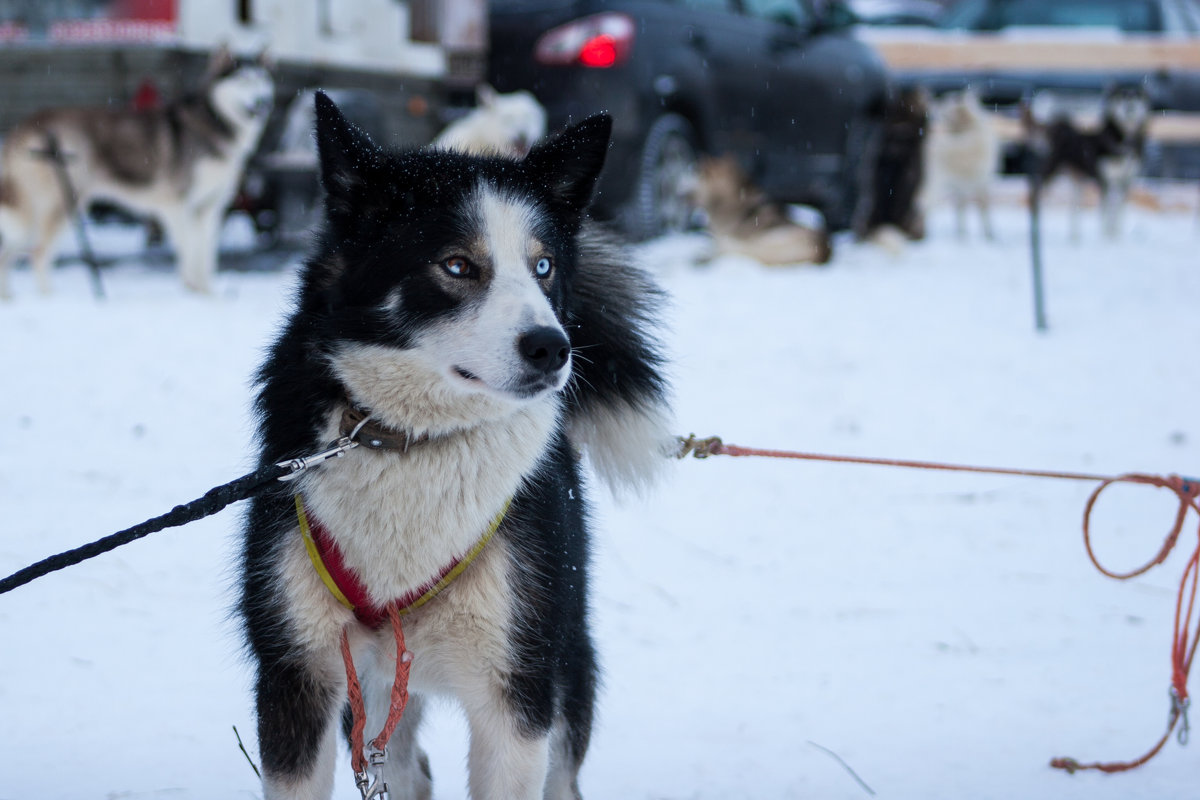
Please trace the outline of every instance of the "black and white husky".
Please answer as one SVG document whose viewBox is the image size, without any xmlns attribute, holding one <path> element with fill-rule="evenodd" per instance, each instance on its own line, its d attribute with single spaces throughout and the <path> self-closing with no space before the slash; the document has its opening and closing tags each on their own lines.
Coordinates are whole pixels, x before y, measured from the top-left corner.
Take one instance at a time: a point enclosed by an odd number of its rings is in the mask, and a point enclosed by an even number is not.
<svg viewBox="0 0 1200 800">
<path fill-rule="evenodd" d="M 61 108 L 40 112 L 16 126 L 5 139 L 0 164 L 0 298 L 9 296 L 8 273 L 15 258 L 29 254 L 40 291 L 50 292 L 50 269 L 59 235 L 77 209 L 71 208 L 57 166 L 45 154 L 58 149 L 79 204 L 105 200 L 161 221 L 175 249 L 180 276 L 188 288 L 207 293 L 216 270 L 219 231 L 225 212 L 236 191 L 247 159 L 257 145 L 273 103 L 273 81 L 263 62 L 241 62 L 223 47 L 214 52 L 199 87 L 160 108 Z"/>
<path fill-rule="evenodd" d="M 1091 183 L 1100 189 L 1101 229 L 1109 239 L 1120 236 L 1122 216 L 1135 180 L 1141 173 L 1151 106 L 1145 91 L 1141 86 L 1118 86 L 1108 89 L 1101 100 L 1099 125 L 1094 129 L 1085 128 L 1068 115 L 1051 108 L 1049 112 L 1035 108 L 1026 111 L 1023 119 L 1032 145 L 1042 154 L 1039 178 L 1044 182 L 1063 172 L 1072 178 L 1070 235 L 1073 240 L 1079 239 L 1079 212 L 1084 184 Z M 1037 123 L 1038 116 L 1052 116 L 1047 124 Z"/>
<path fill-rule="evenodd" d="M 661 295 L 650 280 L 582 219 L 605 157 L 611 126 L 608 116 L 594 116 L 539 145 L 521 161 L 429 149 L 403 153 L 384 151 L 345 120 L 331 100 L 318 93 L 316 130 L 327 220 L 301 276 L 294 310 L 259 373 L 260 456 L 264 465 L 314 453 L 346 434 L 363 444 L 252 503 L 245 529 L 242 614 L 257 669 L 258 728 L 266 798 L 329 798 L 348 685 L 339 644 L 344 631 L 362 685 L 369 736 L 383 727 L 398 654 L 381 609 L 391 602 L 403 606 L 413 694 L 378 777 L 394 799 L 430 797 L 429 765 L 414 741 L 424 695 L 444 695 L 462 704 L 470 729 L 469 786 L 475 799 L 578 798 L 576 775 L 588 744 L 597 677 L 587 620 L 587 513 L 579 459 L 585 451 L 601 476 L 618 483 L 640 483 L 664 460 L 666 403 L 659 350 L 650 333 Z M 413 603 L 446 574 L 473 555 L 468 568 L 427 604 Z M 308 551 L 312 544 L 344 566 L 330 584 L 326 558 Z"/>
</svg>

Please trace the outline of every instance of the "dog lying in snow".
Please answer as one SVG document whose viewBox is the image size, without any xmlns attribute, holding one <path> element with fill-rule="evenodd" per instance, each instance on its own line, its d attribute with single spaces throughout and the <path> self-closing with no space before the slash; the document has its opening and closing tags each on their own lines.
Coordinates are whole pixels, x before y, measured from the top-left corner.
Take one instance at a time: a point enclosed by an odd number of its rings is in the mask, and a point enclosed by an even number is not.
<svg viewBox="0 0 1200 800">
<path fill-rule="evenodd" d="M 751 182 L 732 155 L 717 158 L 709 157 L 701 160 L 689 193 L 691 201 L 704 212 L 714 244 L 714 255 L 734 254 L 746 256 L 769 266 L 792 265 L 806 263 L 824 264 L 830 261 L 833 251 L 827 231 L 803 226 L 791 220 L 782 206 L 768 199 L 764 193 Z"/>
<path fill-rule="evenodd" d="M 545 111 L 531 93 L 523 90 L 507 94 L 497 93 L 489 84 L 481 84 L 477 90 L 477 106 L 470 113 L 446 127 L 434 140 L 434 146 L 480 155 L 499 155 L 522 157 L 527 154 L 532 146 L 545 135 L 547 123 Z"/>
</svg>

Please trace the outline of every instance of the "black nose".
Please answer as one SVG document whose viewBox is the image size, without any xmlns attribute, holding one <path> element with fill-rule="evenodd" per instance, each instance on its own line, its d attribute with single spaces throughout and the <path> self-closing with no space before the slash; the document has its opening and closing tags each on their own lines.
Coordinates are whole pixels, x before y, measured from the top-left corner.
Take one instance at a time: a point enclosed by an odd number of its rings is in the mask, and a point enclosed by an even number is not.
<svg viewBox="0 0 1200 800">
<path fill-rule="evenodd" d="M 534 368 L 545 373 L 552 373 L 562 368 L 568 360 L 570 352 L 570 344 L 563 332 L 557 328 L 544 326 L 529 330 L 519 339 L 518 348 L 523 358 Z"/>
</svg>

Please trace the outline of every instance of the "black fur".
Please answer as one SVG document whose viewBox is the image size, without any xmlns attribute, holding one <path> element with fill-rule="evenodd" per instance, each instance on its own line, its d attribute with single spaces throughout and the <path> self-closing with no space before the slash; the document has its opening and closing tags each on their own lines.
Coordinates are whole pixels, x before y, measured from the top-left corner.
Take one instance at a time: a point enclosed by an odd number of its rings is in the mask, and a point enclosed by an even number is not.
<svg viewBox="0 0 1200 800">
<path fill-rule="evenodd" d="M 1041 161 L 1038 170 L 1038 176 L 1043 183 L 1063 172 L 1094 182 L 1102 191 L 1109 188 L 1102 166 L 1105 160 L 1131 157 L 1140 160 L 1144 157 L 1146 133 L 1144 124 L 1133 131 L 1125 131 L 1113 116 L 1111 103 L 1124 95 L 1135 96 L 1144 100 L 1145 96 L 1141 89 L 1117 87 L 1106 92 L 1103 102 L 1104 110 L 1099 131 L 1081 131 L 1068 117 L 1061 116 L 1052 120 L 1040 131 L 1028 129 L 1036 128 L 1026 110 L 1024 121 L 1028 133 L 1040 134 Z"/>
<path fill-rule="evenodd" d="M 923 142 L 928 127 L 928 101 L 924 88 L 912 87 L 899 92 L 887 102 L 878 145 L 878 152 L 865 206 L 855 227 L 857 237 L 864 240 L 884 226 L 894 226 L 912 240 L 924 239 L 925 229 L 924 216 L 917 201 L 923 180 L 924 168 Z"/>
<path fill-rule="evenodd" d="M 555 277 L 546 291 L 575 352 L 573 376 L 565 393 L 565 418 L 542 460 L 517 494 L 496 537 L 506 545 L 519 618 L 512 632 L 515 661 L 506 680 L 508 701 L 527 734 L 545 733 L 559 713 L 567 721 L 569 754 L 578 763 L 588 746 L 597 680 L 595 656 L 587 625 L 587 514 L 576 446 L 566 438 L 572 419 L 606 406 L 645 409 L 665 401 L 660 355 L 645 333 L 662 297 L 641 273 L 613 253 L 612 243 L 583 223 L 583 213 L 603 162 L 604 148 L 611 124 L 606 116 L 592 117 L 519 161 L 430 151 L 386 152 L 346 121 L 325 95 L 317 94 L 318 147 L 326 193 L 326 223 L 302 272 L 293 311 L 257 375 L 260 463 L 269 464 L 323 449 L 317 433 L 348 396 L 326 359 L 343 342 L 362 342 L 402 349 L 412 345 L 414 333 L 432 321 L 452 317 L 460 301 L 421 275 L 447 245 L 471 237 L 473 220 L 461 202 L 481 180 L 545 209 L 545 226 L 536 232 L 555 254 Z M 241 603 L 248 646 L 258 668 L 257 694 L 260 745 L 266 770 L 275 775 L 305 776 L 313 767 L 318 737 L 334 703 L 345 702 L 309 672 L 290 644 L 279 585 L 279 550 L 297 533 L 290 489 L 282 484 L 276 492 L 254 499 L 246 520 Z M 386 319 L 379 308 L 397 287 L 400 308 Z"/>
<path fill-rule="evenodd" d="M 538 472 L 538 478 L 517 495 L 510 517 L 513 540 L 511 567 L 517 588 L 516 650 L 518 658 L 509 680 L 510 700 L 530 733 L 547 732 L 558 709 L 559 694 L 568 701 L 564 708 L 574 757 L 579 761 L 586 750 L 591 724 L 596 682 L 595 656 L 587 627 L 587 566 L 589 551 L 583 488 L 575 455 L 561 432 Z"/>
</svg>

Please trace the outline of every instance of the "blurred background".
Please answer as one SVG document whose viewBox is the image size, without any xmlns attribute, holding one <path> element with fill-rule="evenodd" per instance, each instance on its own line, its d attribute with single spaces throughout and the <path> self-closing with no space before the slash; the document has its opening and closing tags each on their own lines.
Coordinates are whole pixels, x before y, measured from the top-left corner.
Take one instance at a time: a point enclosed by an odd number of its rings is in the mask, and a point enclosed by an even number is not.
<svg viewBox="0 0 1200 800">
<path fill-rule="evenodd" d="M 1116 85 L 1140 87 L 1152 108 L 1139 171 L 1147 178 L 1195 182 L 1200 174 L 1200 6 L 1195 0 L 698 0 L 236 0 L 0 0 L 0 134 L 41 108 L 69 106 L 152 107 L 195 89 L 213 49 L 223 44 L 245 57 L 266 49 L 273 61 L 276 101 L 258 148 L 249 162 L 234 207 L 250 216 L 263 248 L 300 243 L 313 224 L 318 193 L 310 133 L 312 88 L 328 90 L 352 119 L 383 143 L 422 146 L 477 104 L 477 88 L 486 82 L 503 94 L 527 89 L 544 107 L 550 132 L 601 109 L 613 113 L 616 125 L 612 151 L 594 211 L 639 240 L 699 224 L 688 192 L 696 162 L 706 155 L 731 154 L 771 200 L 816 208 L 830 232 L 850 229 L 868 197 L 890 109 L 907 87 L 924 86 L 930 98 L 969 86 L 994 119 L 1003 147 L 999 169 L 1010 174 L 1022 170 L 1020 108 L 1048 94 L 1085 121 L 1097 117 L 1102 95 Z"/>
</svg>

